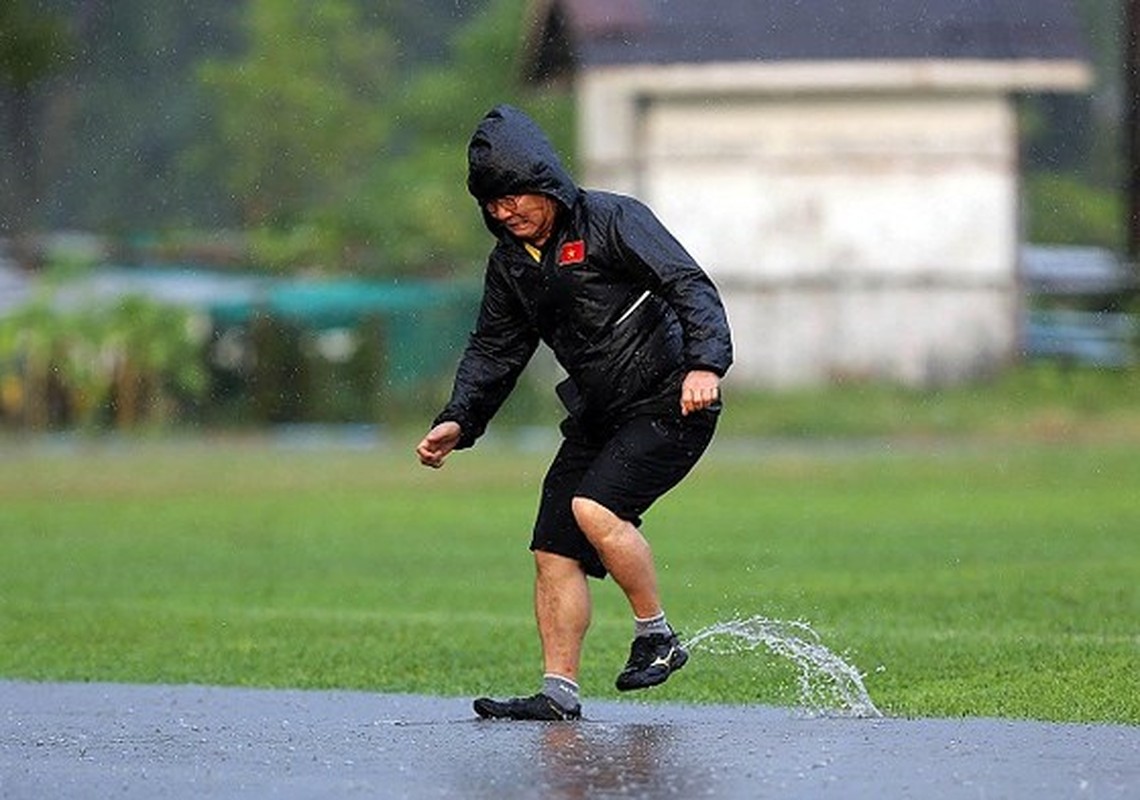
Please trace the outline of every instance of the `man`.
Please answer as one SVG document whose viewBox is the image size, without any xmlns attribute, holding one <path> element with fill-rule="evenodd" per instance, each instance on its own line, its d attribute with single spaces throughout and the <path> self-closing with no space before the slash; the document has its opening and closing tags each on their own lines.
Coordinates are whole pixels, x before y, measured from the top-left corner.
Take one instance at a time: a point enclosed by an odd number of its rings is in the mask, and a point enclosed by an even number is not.
<svg viewBox="0 0 1140 800">
<path fill-rule="evenodd" d="M 721 300 L 711 280 L 644 205 L 629 197 L 579 189 L 567 174 L 542 130 L 519 109 L 498 105 L 481 120 L 468 147 L 468 186 L 497 242 L 488 260 L 479 316 L 457 370 L 451 399 L 416 449 L 421 463 L 438 469 L 453 450 L 472 446 L 506 398 L 540 342 L 547 344 L 569 377 L 555 388 L 569 414 L 560 427 L 565 438 L 546 475 L 531 544 L 536 567 L 535 610 L 545 668 L 541 691 L 534 695 L 501 700 L 477 698 L 474 711 L 484 718 L 561 720 L 580 718 L 578 675 L 582 643 L 591 617 L 589 577 L 603 578 L 608 572 L 626 595 L 636 623 L 630 656 L 615 685 L 624 691 L 661 684 L 689 658 L 662 610 L 651 549 L 639 530 L 641 515 L 690 471 L 711 440 L 720 408 L 719 382 L 732 361 L 731 337 Z"/>
</svg>

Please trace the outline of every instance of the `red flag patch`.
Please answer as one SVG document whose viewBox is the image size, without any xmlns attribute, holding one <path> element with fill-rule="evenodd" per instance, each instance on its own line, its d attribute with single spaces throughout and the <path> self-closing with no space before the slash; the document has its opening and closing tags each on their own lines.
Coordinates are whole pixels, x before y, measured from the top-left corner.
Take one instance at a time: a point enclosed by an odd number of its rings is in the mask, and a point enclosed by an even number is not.
<svg viewBox="0 0 1140 800">
<path fill-rule="evenodd" d="M 558 264 L 564 266 L 583 263 L 585 259 L 585 241 L 580 239 L 564 243 L 560 250 Z"/>
</svg>

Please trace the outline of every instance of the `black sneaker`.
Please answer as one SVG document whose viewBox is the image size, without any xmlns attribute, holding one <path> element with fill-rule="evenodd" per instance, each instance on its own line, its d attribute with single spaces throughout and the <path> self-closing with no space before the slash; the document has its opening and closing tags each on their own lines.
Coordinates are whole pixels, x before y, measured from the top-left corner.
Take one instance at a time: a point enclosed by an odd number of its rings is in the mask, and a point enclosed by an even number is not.
<svg viewBox="0 0 1140 800">
<path fill-rule="evenodd" d="M 502 701 L 484 697 L 475 699 L 473 705 L 475 711 L 481 718 L 492 719 L 556 721 L 578 720 L 581 716 L 580 706 L 565 708 L 545 694 L 539 693 L 532 696 L 519 698 L 512 698 Z"/>
<path fill-rule="evenodd" d="M 635 637 L 633 641 L 629 658 L 624 668 L 616 680 L 616 688 L 621 691 L 635 690 L 654 686 L 665 682 L 672 673 L 682 668 L 688 660 L 688 654 L 675 633 Z"/>
</svg>

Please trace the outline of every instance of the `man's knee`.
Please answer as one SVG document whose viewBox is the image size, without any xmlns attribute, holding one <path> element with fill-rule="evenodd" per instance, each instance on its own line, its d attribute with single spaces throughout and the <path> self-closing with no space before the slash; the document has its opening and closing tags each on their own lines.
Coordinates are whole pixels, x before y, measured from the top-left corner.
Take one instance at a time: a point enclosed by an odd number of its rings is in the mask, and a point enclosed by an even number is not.
<svg viewBox="0 0 1140 800">
<path fill-rule="evenodd" d="M 596 501 L 586 497 L 576 496 L 571 501 L 572 512 L 579 527 L 595 547 L 601 542 L 613 536 L 620 535 L 630 523 L 620 518 L 607 508 Z"/>
<path fill-rule="evenodd" d="M 578 577 L 582 571 L 582 566 L 577 560 L 555 553 L 535 549 L 534 553 L 536 572 L 540 578 L 555 580 Z"/>
<path fill-rule="evenodd" d="M 583 531 L 587 531 L 597 525 L 599 521 L 604 519 L 605 508 L 595 501 L 585 497 L 576 496 L 571 499 L 571 509 L 576 522 Z"/>
</svg>

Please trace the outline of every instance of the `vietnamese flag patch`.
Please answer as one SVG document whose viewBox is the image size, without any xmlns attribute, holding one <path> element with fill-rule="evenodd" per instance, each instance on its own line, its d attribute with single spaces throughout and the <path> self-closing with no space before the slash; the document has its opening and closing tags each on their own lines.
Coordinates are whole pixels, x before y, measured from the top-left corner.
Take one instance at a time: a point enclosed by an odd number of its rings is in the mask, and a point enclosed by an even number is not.
<svg viewBox="0 0 1140 800">
<path fill-rule="evenodd" d="M 582 263 L 585 259 L 585 241 L 580 239 L 564 243 L 560 250 L 558 262 L 559 266 L 565 266 Z"/>
</svg>

